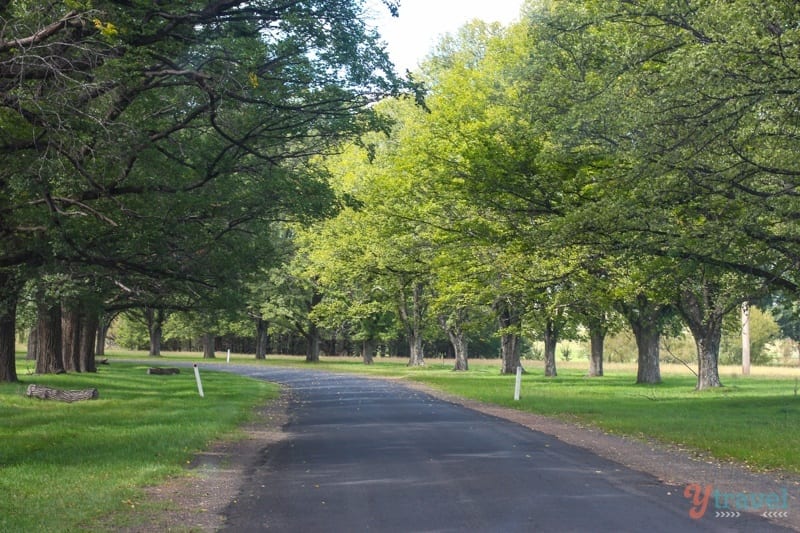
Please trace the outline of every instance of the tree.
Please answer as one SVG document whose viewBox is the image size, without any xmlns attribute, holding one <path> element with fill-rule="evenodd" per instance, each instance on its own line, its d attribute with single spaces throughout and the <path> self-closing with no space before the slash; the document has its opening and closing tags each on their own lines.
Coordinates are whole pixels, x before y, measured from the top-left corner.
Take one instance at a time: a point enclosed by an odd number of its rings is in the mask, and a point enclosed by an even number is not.
<svg viewBox="0 0 800 533">
<path fill-rule="evenodd" d="M 16 371 L 15 358 L 15 347 L 17 298 L 22 286 L 14 272 L 0 271 L 0 382 L 14 382 L 18 380 Z"/>
<path fill-rule="evenodd" d="M 794 120 L 787 104 L 794 90 L 784 88 L 785 80 L 793 78 L 794 60 L 781 59 L 787 46 L 794 47 L 797 35 L 790 31 L 798 6 L 786 1 L 729 3 L 703 2 L 679 5 L 666 2 L 622 1 L 604 3 L 576 2 L 555 3 L 552 12 L 539 14 L 556 54 L 572 75 L 575 98 L 568 105 L 563 121 L 578 125 L 579 137 L 616 158 L 623 202 L 614 202 L 620 245 L 651 255 L 687 258 L 762 279 L 774 286 L 795 287 L 796 281 L 787 266 L 796 256 L 789 242 L 794 238 L 784 222 L 796 212 L 792 165 L 783 150 L 793 145 Z M 570 139 L 569 131 L 562 129 L 563 139 Z M 643 211 L 648 217 L 635 216 L 635 211 Z"/>
<path fill-rule="evenodd" d="M 0 86 L 4 95 L 0 116 L 4 136 L 0 143 L 0 212 L 0 268 L 37 267 L 50 257 L 63 265 L 94 265 L 126 287 L 131 275 L 146 281 L 170 279 L 207 286 L 222 255 L 212 259 L 212 246 L 248 229 L 251 222 L 319 212 L 325 201 L 325 183 L 307 173 L 304 162 L 310 154 L 321 153 L 357 126 L 359 112 L 372 99 L 398 87 L 376 33 L 362 22 L 363 3 L 322 0 L 276 6 L 271 2 L 200 2 L 167 6 L 139 3 L 93 2 L 91 7 L 56 1 L 27 6 L 3 4 L 4 33 L 0 41 Z M 384 3 L 396 12 L 395 3 Z"/>
</svg>

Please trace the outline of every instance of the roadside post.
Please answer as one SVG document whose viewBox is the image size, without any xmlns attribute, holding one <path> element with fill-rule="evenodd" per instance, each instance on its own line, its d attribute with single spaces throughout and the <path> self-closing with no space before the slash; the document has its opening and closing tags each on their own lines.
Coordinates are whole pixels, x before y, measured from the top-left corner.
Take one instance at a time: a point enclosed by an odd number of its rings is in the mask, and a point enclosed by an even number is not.
<svg viewBox="0 0 800 533">
<path fill-rule="evenodd" d="M 195 362 L 193 365 L 198 391 L 200 397 L 204 397 L 204 394 L 201 380 L 198 366 Z"/>
<path fill-rule="evenodd" d="M 520 397 L 521 381 L 522 371 L 522 367 L 518 366 L 516 370 L 516 376 L 514 396 L 514 401 L 519 401 Z"/>
</svg>

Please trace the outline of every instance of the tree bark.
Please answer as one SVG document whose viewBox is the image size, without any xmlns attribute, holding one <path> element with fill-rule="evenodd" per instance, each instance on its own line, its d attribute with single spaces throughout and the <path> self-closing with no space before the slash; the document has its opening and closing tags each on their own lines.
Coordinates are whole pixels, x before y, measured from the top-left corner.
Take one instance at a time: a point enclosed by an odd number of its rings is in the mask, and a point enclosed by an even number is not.
<svg viewBox="0 0 800 533">
<path fill-rule="evenodd" d="M 11 275 L 0 272 L 0 382 L 17 382 L 15 343 L 16 329 L 16 313 L 18 297 L 22 285 Z"/>
<path fill-rule="evenodd" d="M 317 363 L 320 361 L 320 335 L 319 328 L 313 323 L 309 323 L 308 332 L 306 338 L 307 342 L 306 353 L 306 362 Z"/>
<path fill-rule="evenodd" d="M 404 290 L 400 292 L 398 306 L 399 315 L 405 329 L 409 345 L 409 360 L 406 366 L 424 366 L 424 352 L 422 332 L 424 313 L 424 308 L 423 295 L 424 287 L 421 282 L 413 282 L 410 306 Z"/>
<path fill-rule="evenodd" d="M 638 367 L 636 384 L 656 384 L 661 383 L 660 366 L 660 349 L 659 344 L 663 319 L 671 312 L 669 306 L 656 303 L 649 300 L 645 294 L 638 294 L 635 303 L 630 305 L 622 304 L 621 308 L 634 334 L 637 345 L 637 359 Z"/>
<path fill-rule="evenodd" d="M 362 343 L 362 360 L 365 365 L 371 365 L 374 361 L 374 357 L 377 345 L 377 340 L 373 339 L 365 339 Z"/>
<path fill-rule="evenodd" d="M 89 309 L 83 315 L 79 346 L 79 368 L 81 372 L 96 372 L 95 343 L 100 320 L 99 315 L 96 311 Z"/>
<path fill-rule="evenodd" d="M 718 370 L 718 359 L 721 335 L 721 328 L 714 331 L 710 330 L 706 331 L 704 335 L 700 337 L 695 337 L 698 356 L 698 373 L 696 390 L 700 390 L 722 386 Z"/>
<path fill-rule="evenodd" d="M 599 377 L 603 376 L 604 342 L 606 331 L 604 327 L 590 327 L 590 356 L 589 375 L 591 377 Z"/>
<path fill-rule="evenodd" d="M 35 360 L 38 352 L 38 340 L 37 329 L 35 325 L 30 329 L 28 336 L 26 360 Z"/>
<path fill-rule="evenodd" d="M 447 334 L 453 349 L 455 360 L 454 371 L 468 371 L 468 339 L 459 324 L 465 320 L 465 312 L 459 311 L 454 314 L 456 316 L 439 315 L 438 320 L 441 328 Z"/>
<path fill-rule="evenodd" d="M 660 369 L 660 333 L 659 328 L 650 323 L 631 322 L 631 326 L 635 336 L 638 353 L 637 359 L 638 365 L 636 384 L 656 384 L 661 382 Z"/>
<path fill-rule="evenodd" d="M 704 279 L 699 290 L 695 291 L 688 289 L 683 290 L 680 297 L 679 306 L 680 311 L 693 335 L 697 351 L 698 361 L 697 390 L 718 387 L 722 386 L 718 370 L 718 360 L 723 317 L 729 309 L 722 308 L 717 300 L 719 290 L 715 283 Z"/>
<path fill-rule="evenodd" d="M 513 308 L 510 302 L 503 300 L 495 303 L 495 308 L 498 312 L 498 324 L 501 334 L 501 374 L 516 374 L 517 368 L 521 366 L 521 357 L 520 359 L 521 346 L 519 334 L 519 329 L 521 325 L 521 317 Z"/>
<path fill-rule="evenodd" d="M 320 360 L 320 332 L 318 326 L 313 322 L 309 318 L 306 330 L 304 332 L 302 327 L 297 328 L 303 332 L 306 342 L 306 362 L 313 363 L 318 363 Z M 307 305 L 308 312 L 311 313 L 316 306 L 322 301 L 323 296 L 315 286 Z"/>
<path fill-rule="evenodd" d="M 73 305 L 62 305 L 62 316 L 61 320 L 62 332 L 62 357 L 64 370 L 68 372 L 73 371 L 78 371 L 80 368 L 80 351 L 81 321 L 81 314 Z"/>
<path fill-rule="evenodd" d="M 554 320 L 552 318 L 548 318 L 546 322 L 544 334 L 544 346 L 545 376 L 548 377 L 553 377 L 557 376 L 556 361 L 556 350 L 559 332 Z"/>
<path fill-rule="evenodd" d="M 97 329 L 97 333 L 95 341 L 95 356 L 105 356 L 105 345 L 107 334 L 109 327 L 106 323 L 104 319 L 101 319 Z"/>
<path fill-rule="evenodd" d="M 268 324 L 261 316 L 257 316 L 255 320 L 256 324 L 256 351 L 255 358 L 258 360 L 265 360 L 268 349 L 269 340 L 268 333 Z"/>
<path fill-rule="evenodd" d="M 37 351 L 35 371 L 38 374 L 55 374 L 64 373 L 63 359 L 61 351 L 61 308 L 59 304 L 40 303 L 38 308 L 37 325 Z"/>
<path fill-rule="evenodd" d="M 149 356 L 158 357 L 161 355 L 161 346 L 163 331 L 163 325 L 165 318 L 165 314 L 163 309 L 158 309 L 146 308 L 145 313 L 147 323 L 149 338 Z"/>
<path fill-rule="evenodd" d="M 407 334 L 409 345 L 409 360 L 407 364 L 408 367 L 417 366 L 425 366 L 423 340 L 421 334 L 415 330 Z"/>
<path fill-rule="evenodd" d="M 211 359 L 215 358 L 215 338 L 214 334 L 210 333 L 205 333 L 202 335 L 203 355 L 203 359 Z"/>
<path fill-rule="evenodd" d="M 98 390 L 94 388 L 79 390 L 61 390 L 35 384 L 30 384 L 26 390 L 26 396 L 38 398 L 44 400 L 56 400 L 70 403 L 76 401 L 97 399 L 99 396 Z"/>
<path fill-rule="evenodd" d="M 114 318 L 114 314 L 102 313 L 99 318 L 96 341 L 95 342 L 95 356 L 103 356 L 105 353 L 105 345 L 108 331 Z"/>
<path fill-rule="evenodd" d="M 454 350 L 455 358 L 455 364 L 453 370 L 456 371 L 465 371 L 469 370 L 468 361 L 468 341 L 465 334 L 459 330 L 458 332 L 452 332 L 454 331 L 447 332 Z"/>
<path fill-rule="evenodd" d="M 147 369 L 147 375 L 172 375 L 180 373 L 180 369 L 172 367 L 152 367 Z"/>
</svg>

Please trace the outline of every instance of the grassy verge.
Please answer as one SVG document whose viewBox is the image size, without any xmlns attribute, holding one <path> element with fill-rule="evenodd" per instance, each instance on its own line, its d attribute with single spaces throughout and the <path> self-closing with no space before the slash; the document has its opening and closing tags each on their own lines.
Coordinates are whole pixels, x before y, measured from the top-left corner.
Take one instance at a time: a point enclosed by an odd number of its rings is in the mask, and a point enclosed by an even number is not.
<svg viewBox="0 0 800 533">
<path fill-rule="evenodd" d="M 735 460 L 760 470 L 783 470 L 800 474 L 800 456 L 797 452 L 797 444 L 800 440 L 800 398 L 798 388 L 800 368 L 754 367 L 752 376 L 742 377 L 737 367 L 720 368 L 724 388 L 699 392 L 694 390 L 695 378 L 684 366 L 662 365 L 663 383 L 653 386 L 635 385 L 635 366 L 609 363 L 603 378 L 586 378 L 586 362 L 559 363 L 559 376 L 545 379 L 540 363 L 526 362 L 527 373 L 523 378 L 520 402 L 513 401 L 514 376 L 502 376 L 498 374 L 499 362 L 474 360 L 470 364 L 471 371 L 464 373 L 451 372 L 452 361 L 430 360 L 425 368 L 407 368 L 403 359 L 378 359 L 373 366 L 365 366 L 357 358 L 323 358 L 322 362 L 311 367 L 317 369 L 415 380 L 463 397 L 556 417 L 581 424 L 589 424 L 613 433 L 676 444 L 687 448 L 687 453 L 700 452 L 725 460 Z M 282 357 L 270 356 L 265 364 L 311 368 L 301 357 Z M 232 362 L 255 364 L 252 356 L 233 355 Z M 174 354 L 167 357 L 193 357 Z"/>
<path fill-rule="evenodd" d="M 184 472 L 183 468 L 193 455 L 217 438 L 233 436 L 237 426 L 245 422 L 252 412 L 252 407 L 278 395 L 276 386 L 228 374 L 202 371 L 205 398 L 199 397 L 191 370 L 172 376 L 146 375 L 146 366 L 113 362 L 96 373 L 38 376 L 26 375 L 24 363 L 20 359 L 20 384 L 0 384 L 0 495 L 0 532 L 91 530 L 89 525 L 100 516 L 114 513 L 124 520 L 125 512 L 141 503 L 143 486 L 156 483 L 173 474 Z M 23 392 L 30 382 L 62 389 L 78 389 L 97 387 L 100 399 L 70 404 L 26 398 Z"/>
</svg>

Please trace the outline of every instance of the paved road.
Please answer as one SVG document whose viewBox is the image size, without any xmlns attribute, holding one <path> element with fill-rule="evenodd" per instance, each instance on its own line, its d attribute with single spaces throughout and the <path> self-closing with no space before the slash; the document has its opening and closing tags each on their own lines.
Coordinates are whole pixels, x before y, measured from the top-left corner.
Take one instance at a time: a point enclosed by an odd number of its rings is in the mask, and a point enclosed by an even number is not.
<svg viewBox="0 0 800 533">
<path fill-rule="evenodd" d="M 654 478 L 522 426 L 430 397 L 393 382 L 299 370 L 235 367 L 235 371 L 287 385 L 293 392 L 289 409 L 288 438 L 264 451 L 262 463 L 256 468 L 237 499 L 227 508 L 227 531 L 336 532 L 601 532 L 786 531 L 757 517 L 715 518 L 712 510 L 699 520 L 689 519 L 690 502 L 683 497 L 683 487 L 666 486 Z"/>
</svg>

